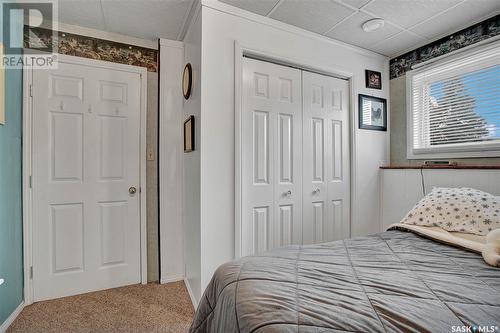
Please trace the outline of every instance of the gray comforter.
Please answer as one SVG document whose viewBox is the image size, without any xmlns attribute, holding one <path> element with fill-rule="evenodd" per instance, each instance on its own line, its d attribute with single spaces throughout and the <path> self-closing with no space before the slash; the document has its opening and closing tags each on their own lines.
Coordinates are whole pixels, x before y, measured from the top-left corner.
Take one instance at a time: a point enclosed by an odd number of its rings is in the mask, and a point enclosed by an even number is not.
<svg viewBox="0 0 500 333">
<path fill-rule="evenodd" d="M 500 269 L 486 265 L 480 255 L 433 241 L 408 232 L 398 231 L 389 231 L 376 235 L 310 246 L 292 246 L 272 251 L 259 256 L 246 257 L 223 265 L 217 270 L 202 298 L 190 331 L 197 332 L 461 332 L 469 326 L 477 325 L 491 330 L 486 332 L 500 332 Z"/>
</svg>

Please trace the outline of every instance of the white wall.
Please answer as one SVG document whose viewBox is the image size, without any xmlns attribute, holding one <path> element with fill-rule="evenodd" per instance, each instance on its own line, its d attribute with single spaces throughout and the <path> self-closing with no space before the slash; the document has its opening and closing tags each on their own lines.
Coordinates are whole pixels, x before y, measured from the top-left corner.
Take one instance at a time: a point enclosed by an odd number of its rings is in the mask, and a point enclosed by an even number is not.
<svg viewBox="0 0 500 333">
<path fill-rule="evenodd" d="M 201 125 L 201 289 L 205 288 L 216 268 L 221 264 L 234 258 L 235 175 L 234 106 L 234 46 L 235 40 L 247 47 L 291 60 L 298 63 L 311 64 L 319 68 L 332 69 L 353 73 L 354 91 L 355 120 L 353 126 L 357 129 L 357 94 L 361 93 L 388 98 L 388 59 L 377 54 L 351 47 L 339 42 L 334 42 L 293 27 L 212 1 L 204 1 L 202 9 L 202 47 L 201 68 L 202 72 L 201 91 L 201 112 L 203 116 Z M 361 130 L 355 129 L 356 144 L 352 147 L 355 152 L 355 195 L 352 212 L 352 235 L 357 235 L 373 233 L 379 231 L 379 166 L 389 160 L 389 136 L 387 132 Z M 364 89 L 364 69 L 380 71 L 383 76 L 383 90 Z"/>
<path fill-rule="evenodd" d="M 160 40 L 160 111 L 159 115 L 160 131 L 159 159 L 160 165 L 159 169 L 160 195 L 159 199 L 160 209 L 160 282 L 165 283 L 184 279 L 183 241 L 182 198 L 182 153 L 183 148 L 182 135 L 182 124 L 183 120 L 182 107 L 183 106 L 181 88 L 182 71 L 184 60 L 184 51 L 182 42 Z"/>
<path fill-rule="evenodd" d="M 426 194 L 430 192 L 433 187 L 468 187 L 475 188 L 496 195 L 500 195 L 500 170 L 488 170 L 466 169 L 462 170 L 444 169 L 445 170 L 426 169 L 422 170 L 418 169 L 387 169 L 381 171 L 381 180 L 382 184 L 381 191 L 382 202 L 380 231 L 386 230 L 388 226 L 394 223 L 399 223 L 404 216 L 411 210 L 424 195 L 422 183 L 422 175 Z"/>
<path fill-rule="evenodd" d="M 183 121 L 190 115 L 195 115 L 195 151 L 183 154 L 183 203 L 185 239 L 184 244 L 185 266 L 185 281 L 191 296 L 197 305 L 202 292 L 201 287 L 201 254 L 200 249 L 201 245 L 200 230 L 200 162 L 201 96 L 200 92 L 201 82 L 200 77 L 201 55 L 201 20 L 200 9 L 193 15 L 193 20 L 188 30 L 184 40 L 184 63 L 191 63 L 193 72 L 193 85 L 190 99 L 184 101 Z"/>
</svg>

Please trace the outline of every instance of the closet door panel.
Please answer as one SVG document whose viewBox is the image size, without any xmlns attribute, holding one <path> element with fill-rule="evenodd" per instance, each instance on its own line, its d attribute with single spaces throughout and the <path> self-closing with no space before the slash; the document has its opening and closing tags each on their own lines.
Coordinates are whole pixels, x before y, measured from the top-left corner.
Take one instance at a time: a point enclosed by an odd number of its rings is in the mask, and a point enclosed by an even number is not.
<svg viewBox="0 0 500 333">
<path fill-rule="evenodd" d="M 243 63 L 242 137 L 242 255 L 248 255 L 262 252 L 277 247 L 301 242 L 301 204 L 302 196 L 301 139 L 301 71 L 265 62 L 244 58 Z"/>
<path fill-rule="evenodd" d="M 332 233 L 327 237 L 326 241 L 342 239 L 350 237 L 350 194 L 351 196 L 350 171 L 351 167 L 350 160 L 349 115 L 349 82 L 345 80 L 329 77 L 329 96 L 331 97 L 328 114 L 328 123 L 327 127 L 328 135 L 327 147 L 328 153 L 327 167 L 328 180 L 327 178 L 329 210 L 328 212 Z"/>
<path fill-rule="evenodd" d="M 348 237 L 349 233 L 349 206 L 350 190 L 349 169 L 350 165 L 349 156 L 349 142 L 348 81 L 308 72 L 303 72 L 303 204 L 303 244 L 310 244 L 331 241 Z"/>
<path fill-rule="evenodd" d="M 348 81 L 302 71 L 265 62 L 244 58 L 243 63 L 242 140 L 242 255 L 259 253 L 273 248 L 294 244 L 311 244 L 341 239 L 349 236 L 350 187 L 349 106 Z"/>
</svg>

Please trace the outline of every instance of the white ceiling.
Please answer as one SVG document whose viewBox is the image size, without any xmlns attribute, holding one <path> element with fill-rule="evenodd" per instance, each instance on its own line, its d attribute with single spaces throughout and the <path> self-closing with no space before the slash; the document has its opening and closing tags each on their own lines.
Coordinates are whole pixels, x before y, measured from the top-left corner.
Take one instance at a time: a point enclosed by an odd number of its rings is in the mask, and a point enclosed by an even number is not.
<svg viewBox="0 0 500 333">
<path fill-rule="evenodd" d="M 500 0 L 218 0 L 225 3 L 265 16 L 338 40 L 383 54 L 387 56 L 396 56 L 483 20 L 500 12 Z M 364 32 L 361 27 L 362 23 L 372 18 L 381 18 L 385 19 L 385 25 L 382 29 L 369 33 Z"/>
<path fill-rule="evenodd" d="M 396 56 L 490 17 L 500 12 L 500 0 L 219 0 L 225 3 L 332 38 L 389 56 Z M 59 22 L 150 40 L 161 38 L 178 40 L 182 38 L 192 9 L 196 0 L 59 0 Z M 382 29 L 369 33 L 364 32 L 361 28 L 361 23 L 373 18 L 382 18 L 387 22 Z"/>
<path fill-rule="evenodd" d="M 135 37 L 150 40 L 161 38 L 177 40 L 182 36 L 192 6 L 195 0 L 59 0 L 58 11 L 59 22 Z"/>
</svg>

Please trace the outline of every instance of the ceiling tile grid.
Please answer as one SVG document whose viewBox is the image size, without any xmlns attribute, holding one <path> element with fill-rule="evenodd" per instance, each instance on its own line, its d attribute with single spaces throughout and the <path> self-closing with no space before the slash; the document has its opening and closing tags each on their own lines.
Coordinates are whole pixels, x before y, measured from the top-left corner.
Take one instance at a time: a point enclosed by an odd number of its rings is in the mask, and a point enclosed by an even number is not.
<svg viewBox="0 0 500 333">
<path fill-rule="evenodd" d="M 268 15 L 271 11 L 277 4 L 280 0 L 224 0 L 220 1 L 236 7 L 264 16 Z"/>
<path fill-rule="evenodd" d="M 474 1 L 468 0 L 441 13 L 441 14 L 414 26 L 409 30 L 429 39 L 434 39 L 462 29 L 484 20 L 500 10 L 500 0 L 476 0 Z M 438 30 L 441 34 L 435 34 Z"/>
<path fill-rule="evenodd" d="M 190 10 L 190 1 L 180 0 L 154 1 L 120 0 L 117 7 L 117 1 L 107 0 L 101 0 L 106 26 L 110 31 L 145 39 L 150 39 L 155 36 L 172 39 L 176 39 L 183 24 L 185 15 Z"/>
<path fill-rule="evenodd" d="M 219 0 L 219 1 L 311 31 L 316 33 L 388 56 L 395 56 L 426 44 L 441 37 L 495 15 L 500 12 L 500 0 L 248 0 Z M 384 27 L 374 32 L 364 32 L 361 27 L 364 22 L 374 18 L 382 18 L 386 21 Z"/>
<path fill-rule="evenodd" d="M 387 56 L 394 57 L 426 44 L 437 39 L 500 13 L 500 0 L 218 0 L 227 4 L 298 27 L 331 38 L 364 48 Z M 195 0 L 59 0 L 59 22 L 151 40 L 158 38 L 181 39 Z M 384 18 L 385 26 L 375 32 L 363 32 L 361 25 L 372 18 Z"/>
<path fill-rule="evenodd" d="M 354 13 L 355 11 L 340 4 L 332 1 L 318 0 L 310 0 L 306 1 L 302 0 L 284 0 L 276 7 L 269 17 L 314 32 L 321 34 L 350 15 Z"/>
<path fill-rule="evenodd" d="M 408 28 L 430 17 L 438 14 L 452 6 L 457 5 L 464 0 L 406 0 L 375 0 L 366 5 L 363 9 L 364 10 L 373 14 L 390 22 L 398 25 L 404 28 Z"/>
<path fill-rule="evenodd" d="M 62 0 L 59 1 L 58 10 L 59 19 L 61 22 L 66 23 L 83 26 L 105 31 L 106 29 L 102 12 L 100 0 L 74 1 Z"/>
<path fill-rule="evenodd" d="M 383 54 L 396 54 L 402 50 L 413 49 L 417 45 L 421 45 L 426 42 L 426 39 L 414 33 L 406 31 L 402 31 L 402 32 L 382 41 L 371 46 L 371 49 L 376 52 Z"/>
<path fill-rule="evenodd" d="M 59 0 L 58 5 L 58 11 L 59 21 L 63 23 L 95 29 L 144 39 L 153 40 L 160 38 L 164 38 L 177 40 L 183 30 L 188 15 L 194 0 L 76 0 Z"/>
<path fill-rule="evenodd" d="M 358 9 L 362 7 L 370 2 L 370 0 L 342 0 L 343 3 L 347 5 L 351 6 Z"/>
<path fill-rule="evenodd" d="M 402 31 L 401 29 L 387 22 L 382 28 L 373 32 L 367 33 L 361 29 L 361 25 L 368 20 L 376 18 L 363 12 L 357 12 L 356 14 L 350 17 L 336 26 L 325 35 L 327 36 L 351 44 L 362 47 L 367 48 L 376 43 L 385 40 L 390 37 L 393 36 Z"/>
</svg>

